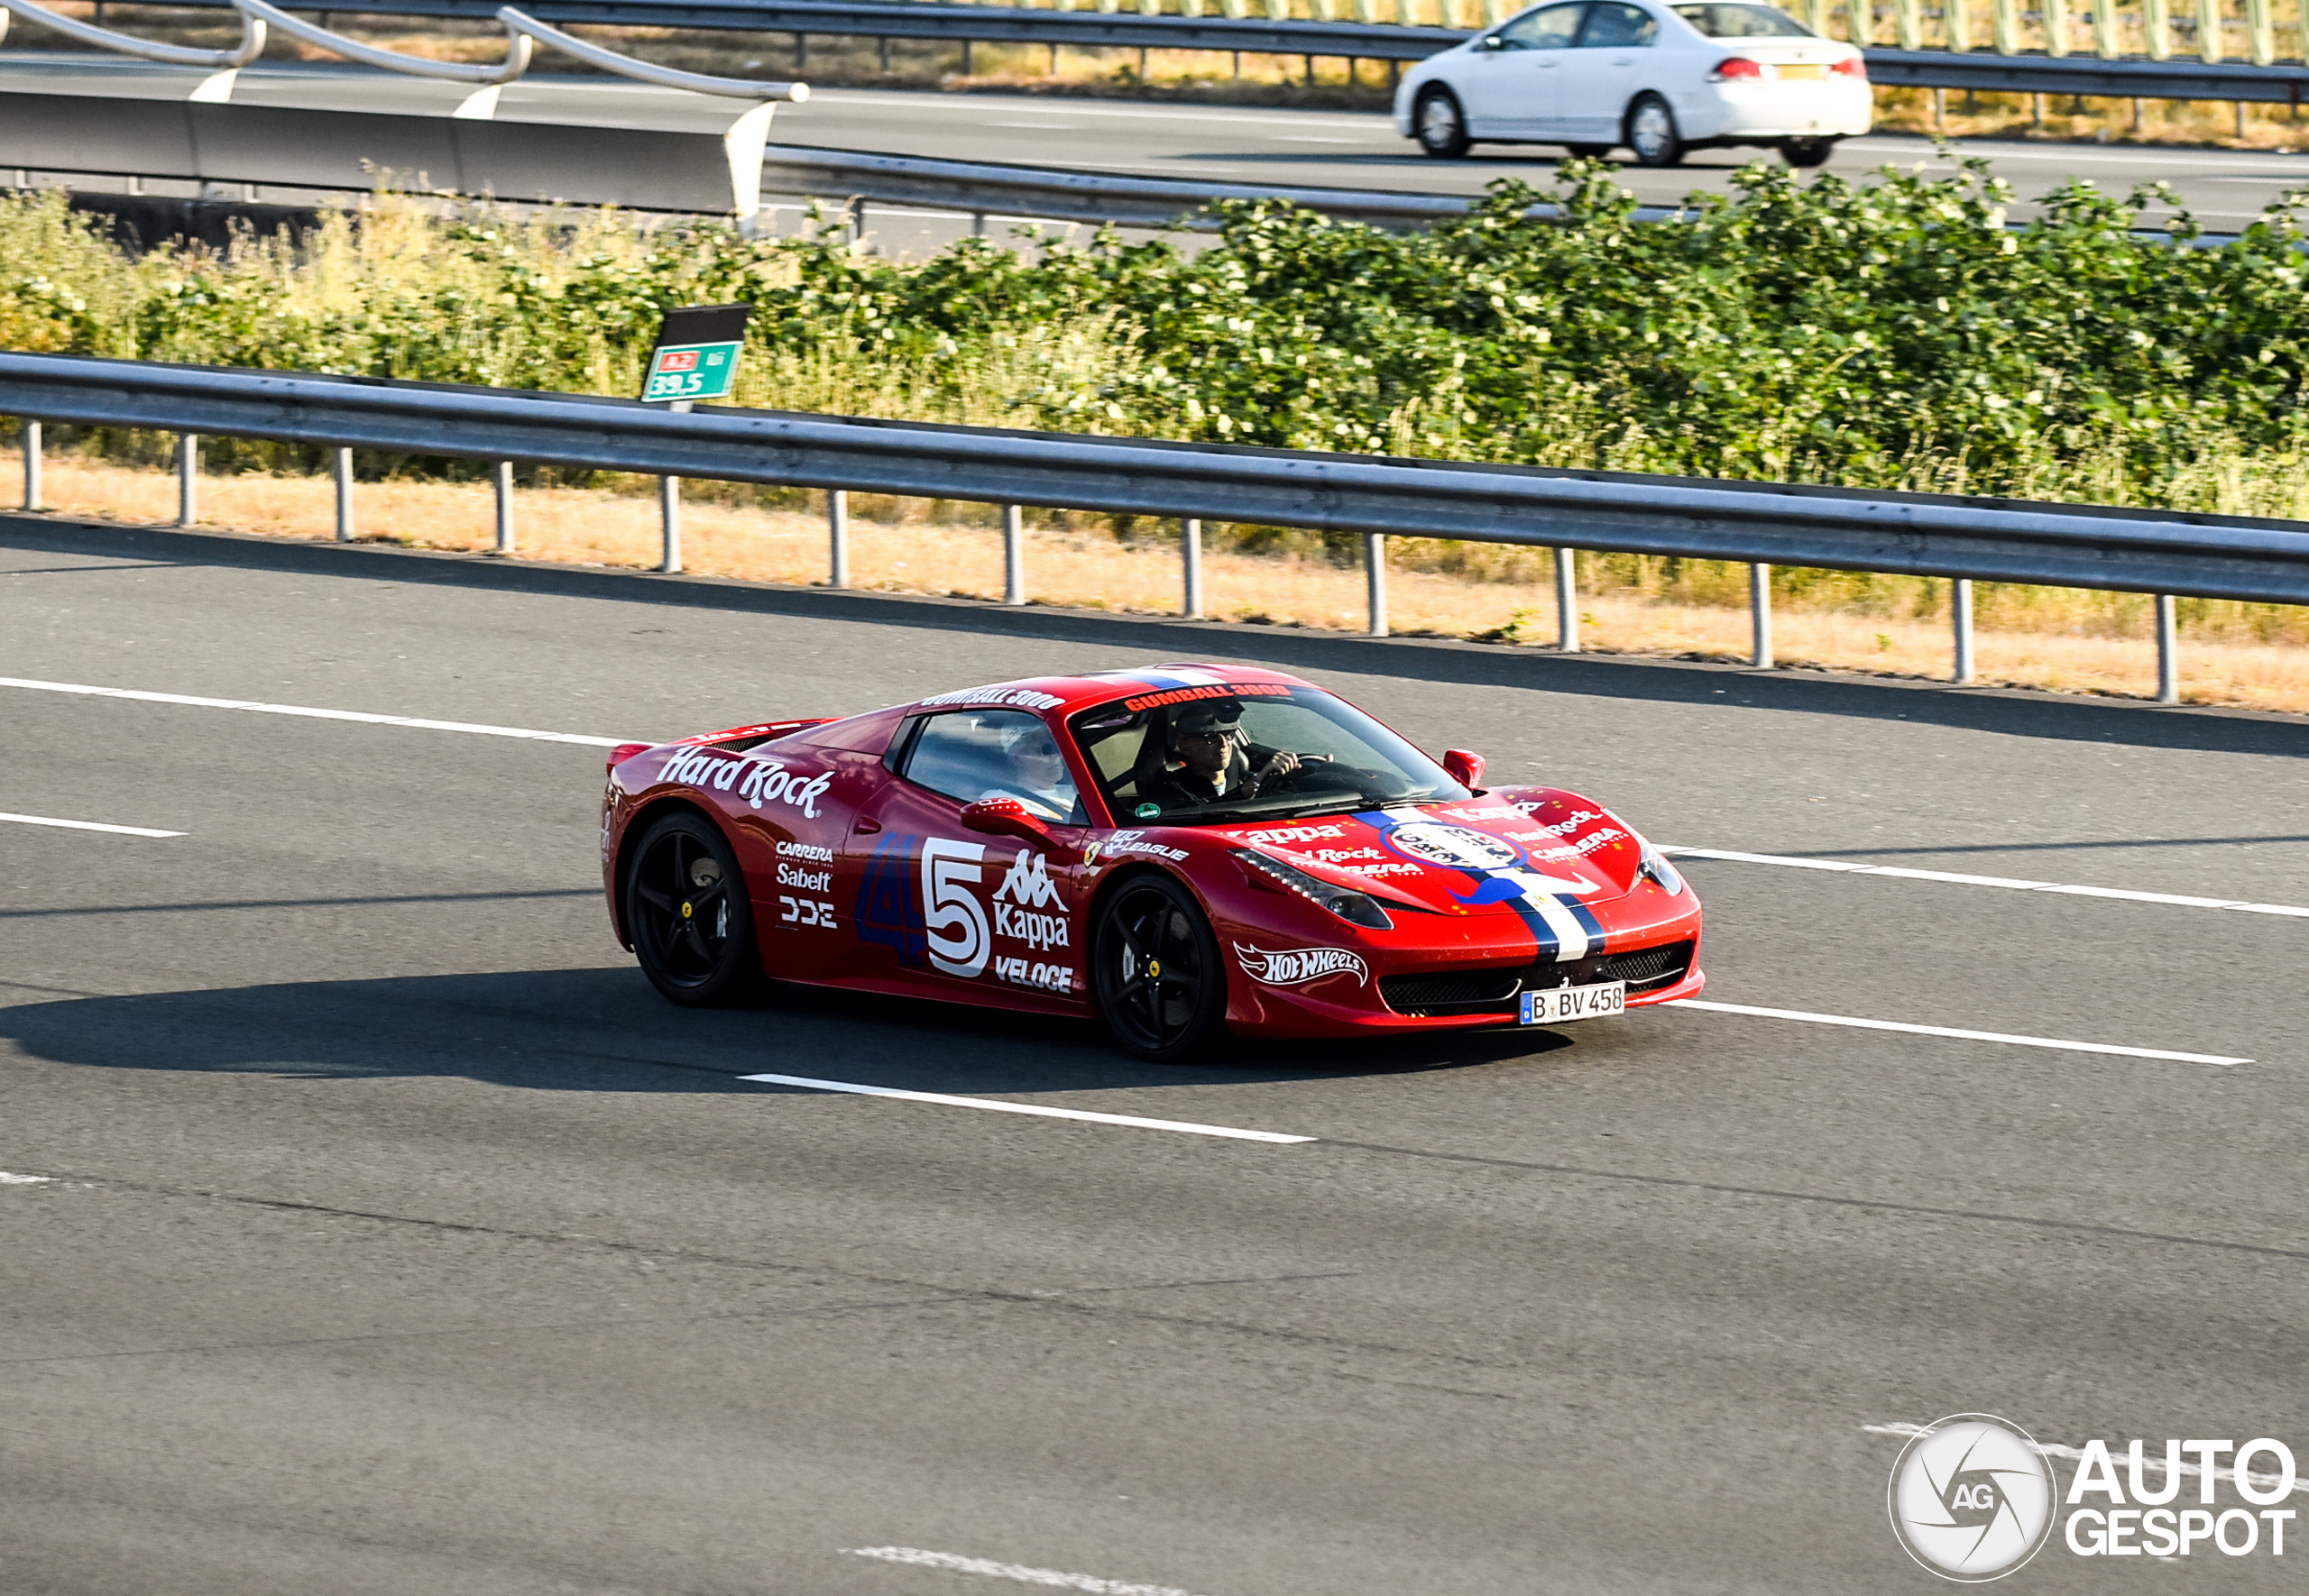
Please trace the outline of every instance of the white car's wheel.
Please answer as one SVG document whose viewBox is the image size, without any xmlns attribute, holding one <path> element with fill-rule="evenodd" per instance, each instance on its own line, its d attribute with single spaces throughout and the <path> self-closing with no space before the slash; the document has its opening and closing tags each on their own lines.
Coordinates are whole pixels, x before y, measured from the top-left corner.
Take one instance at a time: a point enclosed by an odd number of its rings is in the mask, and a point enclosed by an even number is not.
<svg viewBox="0 0 2309 1596">
<path fill-rule="evenodd" d="M 1423 151 L 1431 158 L 1456 159 L 1465 154 L 1470 144 L 1464 112 L 1455 95 L 1449 88 L 1437 86 L 1423 89 L 1416 104 L 1413 119 L 1415 137 Z"/>
<path fill-rule="evenodd" d="M 1648 92 L 1636 97 L 1627 115 L 1625 142 L 1642 166 L 1664 169 L 1680 164 L 1686 151 L 1671 108 L 1660 96 Z"/>
</svg>

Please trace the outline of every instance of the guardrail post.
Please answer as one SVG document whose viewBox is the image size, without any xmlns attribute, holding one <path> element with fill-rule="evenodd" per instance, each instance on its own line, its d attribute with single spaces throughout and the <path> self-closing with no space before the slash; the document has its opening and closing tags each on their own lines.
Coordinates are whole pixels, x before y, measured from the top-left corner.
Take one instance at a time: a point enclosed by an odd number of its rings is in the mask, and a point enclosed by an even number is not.
<svg viewBox="0 0 2309 1596">
<path fill-rule="evenodd" d="M 1386 582 L 1386 534 L 1366 533 L 1365 537 L 1365 560 L 1366 570 L 1367 628 L 1369 636 L 1384 637 L 1389 635 Z"/>
<path fill-rule="evenodd" d="M 1556 600 L 1559 610 L 1559 652 L 1569 654 L 1580 652 L 1580 641 L 1575 551 L 1559 546 L 1553 552 Z"/>
<path fill-rule="evenodd" d="M 1774 668 L 1771 578 L 1771 566 L 1758 563 L 1751 564 L 1752 644 L 1752 663 L 1757 669 Z"/>
<path fill-rule="evenodd" d="M 827 496 L 830 549 L 830 588 L 845 589 L 850 585 L 849 518 L 846 490 L 830 490 Z"/>
<path fill-rule="evenodd" d="M 2171 594 L 2157 594 L 2156 598 L 2156 621 L 2158 683 L 2157 702 L 2176 705 L 2180 701 L 2177 651 L 2176 600 Z"/>
<path fill-rule="evenodd" d="M 1992 41 L 1994 52 L 2002 55 L 2015 55 L 2020 53 L 2019 6 L 2015 0 L 1993 0 L 1992 21 Z M 2148 0 L 2151 5 L 2161 5 L 2165 0 Z"/>
<path fill-rule="evenodd" d="M 495 509 L 495 553 L 510 555 L 515 552 L 516 543 L 513 510 L 513 490 L 512 462 L 501 460 L 492 464 Z"/>
<path fill-rule="evenodd" d="M 2067 0 L 2040 0 L 2040 14 L 2047 56 L 2064 59 L 2069 52 L 2069 44 Z"/>
<path fill-rule="evenodd" d="M 198 474 L 199 460 L 199 434 L 186 433 L 179 436 L 178 453 L 179 480 L 179 510 L 177 523 L 179 527 L 192 527 L 198 523 Z"/>
<path fill-rule="evenodd" d="M 1969 0 L 1944 0 L 1944 13 L 1948 50 L 1966 53 L 1973 48 Z"/>
<path fill-rule="evenodd" d="M 2114 0 L 2092 0 L 2095 54 L 2105 60 L 2118 59 L 2122 54 L 2119 19 Z"/>
<path fill-rule="evenodd" d="M 1182 519 L 1182 617 L 1191 619 L 1200 619 L 1203 616 L 1201 559 L 1201 522 L 1198 519 Z"/>
<path fill-rule="evenodd" d="M 1017 607 L 1026 603 L 1023 541 L 1020 507 L 1015 503 L 1002 506 L 1001 520 L 1004 543 L 1005 573 L 1004 604 Z"/>
<path fill-rule="evenodd" d="M 2167 0 L 2145 0 L 2143 11 L 2143 23 L 2148 55 L 2152 60 L 2162 61 L 2171 58 L 2171 31 Z"/>
<path fill-rule="evenodd" d="M 679 486 L 680 478 L 672 476 L 660 477 L 660 495 L 662 554 L 660 570 L 665 573 L 676 573 L 682 571 Z"/>
<path fill-rule="evenodd" d="M 27 511 L 38 511 L 44 509 L 41 475 L 42 457 L 42 423 L 37 419 L 25 418 L 22 423 L 23 496 L 22 508 Z"/>
<path fill-rule="evenodd" d="M 2197 41 L 2201 59 L 2208 64 L 2217 64 L 2223 59 L 2225 48 L 2222 29 L 2222 23 L 2220 0 L 2197 0 Z"/>
<path fill-rule="evenodd" d="M 2247 0 L 2250 57 L 2256 65 L 2269 66 L 2275 60 L 2274 29 L 2269 0 Z M 2240 100 L 2239 104 L 2240 115 L 2245 103 Z"/>
<path fill-rule="evenodd" d="M 333 452 L 333 468 L 336 506 L 336 541 L 348 543 L 354 540 L 354 518 L 353 500 L 353 451 L 348 447 L 337 447 Z"/>
<path fill-rule="evenodd" d="M 1953 681 L 1959 685 L 1972 684 L 1975 679 L 1973 636 L 1973 595 L 1972 579 L 1956 578 L 1951 581 L 1951 608 L 1954 649 Z"/>
</svg>

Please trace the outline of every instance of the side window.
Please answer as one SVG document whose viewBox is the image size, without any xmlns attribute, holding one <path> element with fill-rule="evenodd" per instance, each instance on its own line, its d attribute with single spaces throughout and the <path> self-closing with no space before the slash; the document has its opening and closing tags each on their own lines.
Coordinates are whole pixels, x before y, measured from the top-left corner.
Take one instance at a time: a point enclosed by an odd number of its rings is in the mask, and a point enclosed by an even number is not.
<svg viewBox="0 0 2309 1596">
<path fill-rule="evenodd" d="M 1580 48 L 1622 48 L 1651 46 L 1655 41 L 1659 24 L 1651 15 L 1638 7 L 1611 0 L 1600 0 L 1588 8 L 1587 22 L 1578 41 Z"/>
<path fill-rule="evenodd" d="M 1549 6 L 1516 18 L 1500 30 L 1498 34 L 1506 49 L 1561 49 L 1569 47 L 1578 31 L 1581 15 L 1588 8 L 1580 3 Z"/>
<path fill-rule="evenodd" d="M 1087 815 L 1055 738 L 1040 718 L 1020 710 L 954 711 L 924 717 L 905 754 L 901 774 L 907 781 L 965 803 L 998 797 L 1017 798 L 1039 818 L 1053 824 L 1087 824 Z"/>
</svg>

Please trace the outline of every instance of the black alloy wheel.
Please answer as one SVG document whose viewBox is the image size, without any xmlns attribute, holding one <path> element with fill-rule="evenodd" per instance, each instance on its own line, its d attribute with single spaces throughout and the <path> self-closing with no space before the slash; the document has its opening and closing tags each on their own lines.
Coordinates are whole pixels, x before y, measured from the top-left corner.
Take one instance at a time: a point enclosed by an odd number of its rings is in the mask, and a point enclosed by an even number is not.
<svg viewBox="0 0 2309 1596">
<path fill-rule="evenodd" d="M 1571 157 L 1578 159 L 1599 159 L 1607 156 L 1615 146 L 1603 143 L 1585 142 L 1569 144 L 1564 147 Z"/>
<path fill-rule="evenodd" d="M 1421 91 L 1413 113 L 1414 135 L 1425 155 L 1439 159 L 1457 159 L 1466 154 L 1471 143 L 1462 107 L 1453 93 L 1447 87 L 1430 87 Z"/>
<path fill-rule="evenodd" d="M 1149 874 L 1131 879 L 1115 892 L 1101 913 L 1093 943 L 1093 985 L 1100 1013 L 1118 1042 L 1133 1056 L 1153 1063 L 1180 1063 L 1197 1052 L 1222 1026 L 1227 1004 L 1227 980 L 1216 939 L 1193 896 L 1166 876 Z"/>
<path fill-rule="evenodd" d="M 1657 94 L 1648 92 L 1639 96 L 1631 105 L 1625 122 L 1625 144 L 1633 153 L 1639 164 L 1648 168 L 1667 168 L 1680 165 L 1686 151 L 1672 110 L 1665 99 Z"/>
<path fill-rule="evenodd" d="M 762 971 L 744 878 L 729 841 L 716 826 L 695 813 L 677 811 L 651 825 L 629 858 L 624 896 L 627 929 L 644 974 L 664 996 L 684 1005 L 704 1006 L 730 1003 L 752 995 Z"/>
<path fill-rule="evenodd" d="M 1789 167 L 1797 169 L 1813 169 L 1825 165 L 1833 154 L 1835 140 L 1822 138 L 1818 139 L 1792 139 L 1784 142 L 1780 147 L 1784 161 Z"/>
</svg>

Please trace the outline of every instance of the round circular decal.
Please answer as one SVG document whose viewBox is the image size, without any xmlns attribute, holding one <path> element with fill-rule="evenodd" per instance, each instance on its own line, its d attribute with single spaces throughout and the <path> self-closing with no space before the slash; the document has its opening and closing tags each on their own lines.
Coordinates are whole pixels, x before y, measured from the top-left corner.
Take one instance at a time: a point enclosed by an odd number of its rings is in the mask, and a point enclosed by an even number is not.
<svg viewBox="0 0 2309 1596">
<path fill-rule="evenodd" d="M 1465 869 L 1496 869 L 1515 867 L 1523 862 L 1521 850 L 1509 842 L 1469 828 L 1432 822 L 1417 822 L 1396 827 L 1385 838 L 1390 846 L 1411 858 L 1435 865 Z"/>
<path fill-rule="evenodd" d="M 2050 1535 L 2055 1515 L 2055 1480 L 2039 1449 L 2024 1430 L 1992 1415 L 1963 1414 L 1942 1419 L 1911 1439 L 1895 1464 L 1888 1493 L 1892 1525 L 1903 1546 L 1927 1570 L 1958 1582 L 1982 1582 L 2001 1578 L 2028 1560 Z"/>
</svg>

